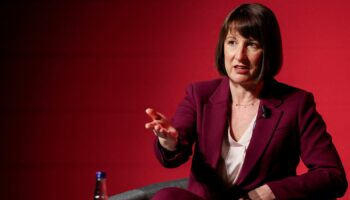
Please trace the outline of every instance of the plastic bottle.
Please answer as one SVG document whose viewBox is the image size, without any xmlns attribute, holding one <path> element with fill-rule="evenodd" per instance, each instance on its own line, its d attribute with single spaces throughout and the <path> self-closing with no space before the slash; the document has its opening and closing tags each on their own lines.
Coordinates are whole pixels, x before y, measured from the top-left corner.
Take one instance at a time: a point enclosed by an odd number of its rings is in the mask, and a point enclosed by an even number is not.
<svg viewBox="0 0 350 200">
<path fill-rule="evenodd" d="M 97 171 L 96 174 L 96 184 L 94 194 L 94 200 L 108 200 L 107 188 L 106 181 L 106 173 L 101 171 Z"/>
</svg>

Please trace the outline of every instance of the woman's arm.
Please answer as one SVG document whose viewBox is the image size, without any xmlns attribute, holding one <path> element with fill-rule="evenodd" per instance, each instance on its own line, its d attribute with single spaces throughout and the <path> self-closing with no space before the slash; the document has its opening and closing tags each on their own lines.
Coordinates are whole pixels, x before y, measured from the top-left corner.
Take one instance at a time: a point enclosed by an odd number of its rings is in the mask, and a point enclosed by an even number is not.
<svg viewBox="0 0 350 200">
<path fill-rule="evenodd" d="M 154 119 L 148 126 L 146 123 L 146 128 L 155 130 L 155 132 L 158 137 L 155 141 L 154 146 L 157 159 L 161 162 L 163 166 L 168 167 L 176 167 L 186 162 L 189 158 L 192 153 L 192 146 L 194 142 L 195 131 L 196 121 L 196 112 L 193 94 L 193 89 L 191 85 L 187 89 L 185 97 L 179 105 L 173 118 L 171 123 L 165 117 L 165 116 L 159 113 L 152 114 L 148 111 L 150 114 L 151 118 L 158 119 L 158 122 L 164 122 L 166 123 L 161 125 L 154 123 Z M 167 137 L 173 135 L 176 137 Z"/>
<path fill-rule="evenodd" d="M 347 182 L 344 169 L 339 156 L 332 142 L 331 136 L 327 133 L 325 124 L 322 118 L 316 110 L 313 96 L 308 92 L 301 101 L 298 112 L 298 121 L 300 133 L 300 156 L 305 165 L 308 167 L 308 172 L 299 176 L 288 177 L 281 180 L 267 183 L 276 197 L 276 199 L 330 199 L 342 196 L 345 192 L 347 187 Z"/>
</svg>

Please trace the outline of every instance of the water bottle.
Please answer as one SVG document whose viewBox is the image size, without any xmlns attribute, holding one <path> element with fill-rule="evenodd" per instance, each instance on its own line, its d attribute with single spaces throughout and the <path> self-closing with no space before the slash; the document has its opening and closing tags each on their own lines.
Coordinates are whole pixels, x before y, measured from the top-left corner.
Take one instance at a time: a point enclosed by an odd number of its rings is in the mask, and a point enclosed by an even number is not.
<svg viewBox="0 0 350 200">
<path fill-rule="evenodd" d="M 96 184 L 94 194 L 94 200 L 108 200 L 107 190 L 106 179 L 106 173 L 101 171 L 97 171 L 99 172 L 96 172 Z"/>
</svg>

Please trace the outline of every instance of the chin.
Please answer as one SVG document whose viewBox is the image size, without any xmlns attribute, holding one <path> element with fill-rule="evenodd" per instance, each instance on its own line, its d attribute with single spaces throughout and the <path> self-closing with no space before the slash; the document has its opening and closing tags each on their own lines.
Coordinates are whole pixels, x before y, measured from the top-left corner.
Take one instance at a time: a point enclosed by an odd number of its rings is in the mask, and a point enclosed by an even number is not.
<svg viewBox="0 0 350 200">
<path fill-rule="evenodd" d="M 256 81 L 257 77 L 251 74 L 244 75 L 238 74 L 233 74 L 228 78 L 230 79 L 232 83 L 244 85 L 256 84 L 257 80 Z"/>
<path fill-rule="evenodd" d="M 233 83 L 242 84 L 247 83 L 255 81 L 251 79 L 252 78 L 244 77 L 230 77 L 230 79 Z"/>
<path fill-rule="evenodd" d="M 241 79 L 243 78 L 237 79 L 238 78 L 234 79 L 231 79 L 230 77 L 231 82 L 235 84 L 244 85 L 249 85 L 256 84 L 256 81 L 253 79 Z"/>
</svg>

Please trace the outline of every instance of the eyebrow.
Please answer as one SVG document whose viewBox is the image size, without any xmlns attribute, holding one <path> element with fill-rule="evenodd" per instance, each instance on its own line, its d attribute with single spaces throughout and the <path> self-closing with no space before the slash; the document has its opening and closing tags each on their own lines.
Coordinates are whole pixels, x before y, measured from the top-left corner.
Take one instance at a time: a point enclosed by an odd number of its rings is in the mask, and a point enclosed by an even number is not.
<svg viewBox="0 0 350 200">
<path fill-rule="evenodd" d="M 226 39 L 236 39 L 236 37 L 234 36 L 227 36 Z"/>
<path fill-rule="evenodd" d="M 231 34 L 227 34 L 226 38 L 238 38 L 236 36 Z"/>
<path fill-rule="evenodd" d="M 260 40 L 259 42 L 258 40 L 251 37 L 246 40 L 249 42 L 254 42 L 260 44 Z"/>
</svg>

